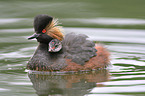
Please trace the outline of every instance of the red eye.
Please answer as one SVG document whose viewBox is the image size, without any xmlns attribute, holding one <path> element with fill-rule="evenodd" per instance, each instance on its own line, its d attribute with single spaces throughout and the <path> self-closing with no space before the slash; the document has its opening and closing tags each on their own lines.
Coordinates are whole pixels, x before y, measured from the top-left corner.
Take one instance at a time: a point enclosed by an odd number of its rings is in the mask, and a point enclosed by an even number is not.
<svg viewBox="0 0 145 96">
<path fill-rule="evenodd" d="M 46 33 L 46 30 L 44 29 L 41 31 L 44 33 Z"/>
</svg>

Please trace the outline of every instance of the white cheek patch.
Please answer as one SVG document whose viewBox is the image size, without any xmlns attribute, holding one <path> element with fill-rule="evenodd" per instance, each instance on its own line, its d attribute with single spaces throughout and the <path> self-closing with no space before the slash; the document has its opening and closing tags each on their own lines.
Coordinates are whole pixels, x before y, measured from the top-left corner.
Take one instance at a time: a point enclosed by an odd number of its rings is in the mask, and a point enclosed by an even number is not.
<svg viewBox="0 0 145 96">
<path fill-rule="evenodd" d="M 57 52 L 61 50 L 62 48 L 62 42 L 57 39 L 52 39 L 49 43 L 49 47 L 48 51 L 51 52 Z"/>
</svg>

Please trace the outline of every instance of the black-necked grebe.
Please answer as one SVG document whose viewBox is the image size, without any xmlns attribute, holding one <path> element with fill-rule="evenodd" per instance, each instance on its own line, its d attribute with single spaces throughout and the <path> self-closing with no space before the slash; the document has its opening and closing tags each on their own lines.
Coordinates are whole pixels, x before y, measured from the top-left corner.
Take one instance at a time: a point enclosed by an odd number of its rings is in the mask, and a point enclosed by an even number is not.
<svg viewBox="0 0 145 96">
<path fill-rule="evenodd" d="M 53 17 L 47 15 L 41 14 L 42 15 L 37 15 L 34 19 L 34 25 L 35 33 L 30 37 L 27 39 L 31 39 L 36 38 L 39 43 L 39 45 L 33 56 L 29 61 L 27 65 L 27 69 L 31 70 L 42 71 L 51 71 L 49 72 L 56 71 L 74 71 L 87 70 L 91 70 L 101 68 L 106 68 L 109 63 L 109 56 L 110 54 L 102 45 L 93 43 L 93 42 L 86 39 L 87 37 L 86 35 L 82 34 L 69 33 L 64 36 L 61 31 L 59 27 L 58 25 L 57 27 L 57 23 L 53 18 Z"/>
</svg>

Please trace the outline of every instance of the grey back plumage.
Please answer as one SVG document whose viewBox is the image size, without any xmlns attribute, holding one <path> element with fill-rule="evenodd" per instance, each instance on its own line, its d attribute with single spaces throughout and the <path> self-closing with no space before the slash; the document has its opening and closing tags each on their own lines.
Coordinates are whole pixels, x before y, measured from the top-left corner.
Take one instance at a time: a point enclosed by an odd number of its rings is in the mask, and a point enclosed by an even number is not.
<svg viewBox="0 0 145 96">
<path fill-rule="evenodd" d="M 78 34 L 78 35 L 74 33 L 68 33 L 65 37 L 63 41 L 62 41 L 64 53 L 66 58 L 69 59 L 73 60 L 71 61 L 76 63 L 82 65 L 84 65 L 86 61 L 87 61 L 92 57 L 96 56 L 97 54 L 96 55 L 97 50 L 95 48 L 95 44 L 91 41 L 87 40 L 88 36 L 87 36 L 83 34 Z"/>
</svg>

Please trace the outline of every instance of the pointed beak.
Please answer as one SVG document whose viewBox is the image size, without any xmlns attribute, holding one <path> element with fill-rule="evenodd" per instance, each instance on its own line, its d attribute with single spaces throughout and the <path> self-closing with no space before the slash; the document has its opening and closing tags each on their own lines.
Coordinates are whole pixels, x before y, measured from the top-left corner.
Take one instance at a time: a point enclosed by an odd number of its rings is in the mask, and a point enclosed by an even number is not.
<svg viewBox="0 0 145 96">
<path fill-rule="evenodd" d="M 35 32 L 32 36 L 28 37 L 28 40 L 36 38 L 41 34 L 36 34 Z"/>
</svg>

